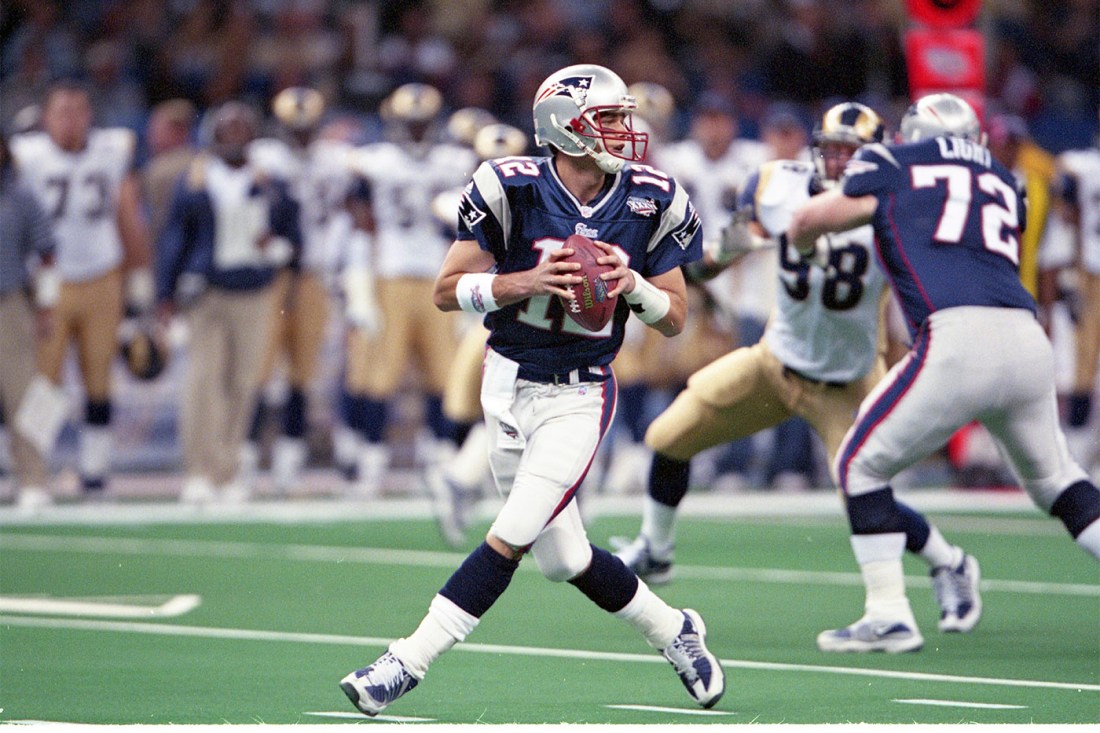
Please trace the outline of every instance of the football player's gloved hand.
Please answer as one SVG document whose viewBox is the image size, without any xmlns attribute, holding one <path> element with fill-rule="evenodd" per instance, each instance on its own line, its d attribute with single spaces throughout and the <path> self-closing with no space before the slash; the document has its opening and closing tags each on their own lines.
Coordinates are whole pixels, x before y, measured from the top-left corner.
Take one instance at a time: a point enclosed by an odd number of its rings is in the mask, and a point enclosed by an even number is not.
<svg viewBox="0 0 1100 733">
<path fill-rule="evenodd" d="M 733 218 L 721 231 L 718 239 L 705 241 L 703 246 L 706 253 L 716 265 L 725 265 L 749 252 L 769 247 L 774 245 L 774 241 L 756 235 L 748 226 L 752 216 L 752 208 L 747 205 L 737 210 Z"/>
<path fill-rule="evenodd" d="M 285 237 L 277 236 L 271 236 L 264 241 L 261 246 L 264 254 L 264 258 L 275 268 L 279 268 L 290 264 L 295 254 L 293 245 Z"/>
<path fill-rule="evenodd" d="M 792 247 L 792 250 L 805 262 L 818 267 L 823 270 L 828 271 L 830 266 L 831 248 L 831 241 L 828 234 L 822 234 L 813 244 L 812 249 L 805 251 Z M 787 234 L 785 233 L 780 236 L 780 246 L 785 248 L 790 246 Z"/>
<path fill-rule="evenodd" d="M 179 277 L 175 292 L 175 300 L 179 310 L 186 310 L 194 306 L 205 291 L 207 286 L 206 278 L 202 274 L 191 272 L 186 272 Z"/>
<path fill-rule="evenodd" d="M 383 317 L 376 298 L 373 275 L 368 271 L 360 268 L 350 268 L 344 272 L 342 279 L 345 301 L 345 315 L 349 324 L 363 332 L 368 337 L 374 337 L 381 333 L 383 326 Z"/>
<path fill-rule="evenodd" d="M 152 310 L 155 299 L 155 286 L 152 271 L 148 268 L 139 268 L 127 272 L 125 282 L 125 307 L 127 315 L 134 317 L 143 316 Z"/>
</svg>

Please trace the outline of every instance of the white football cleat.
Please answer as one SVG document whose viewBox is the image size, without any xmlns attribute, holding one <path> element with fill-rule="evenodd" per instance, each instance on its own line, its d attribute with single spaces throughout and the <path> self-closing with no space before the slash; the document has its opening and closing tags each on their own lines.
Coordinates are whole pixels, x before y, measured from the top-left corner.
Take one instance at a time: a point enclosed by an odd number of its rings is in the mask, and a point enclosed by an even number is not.
<svg viewBox="0 0 1100 733">
<path fill-rule="evenodd" d="M 864 617 L 849 626 L 837 629 L 822 631 L 817 638 L 817 646 L 821 651 L 832 652 L 876 652 L 899 653 L 921 650 L 924 641 L 915 622 L 911 620 L 887 619 L 873 619 Z"/>
<path fill-rule="evenodd" d="M 355 706 L 365 715 L 373 717 L 404 694 L 417 686 L 419 680 L 412 676 L 397 657 L 387 651 L 370 666 L 354 671 L 341 680 L 340 687 Z"/>
<path fill-rule="evenodd" d="M 628 568 L 649 585 L 654 586 L 667 584 L 672 580 L 674 575 L 673 556 L 671 550 L 666 558 L 656 558 L 648 538 L 641 534 L 631 542 L 626 542 L 621 538 L 611 538 L 611 546 L 618 546 L 615 554 Z"/>
<path fill-rule="evenodd" d="M 669 646 L 662 650 L 662 654 L 673 666 L 691 697 L 704 708 L 710 708 L 716 704 L 723 695 L 725 687 L 725 676 L 718 660 L 705 646 L 706 626 L 697 612 L 691 609 L 683 609 L 684 622 L 680 633 Z"/>
<path fill-rule="evenodd" d="M 942 612 L 937 626 L 941 632 L 969 632 L 978 624 L 982 613 L 982 603 L 979 590 L 980 576 L 980 567 L 978 561 L 972 555 L 965 555 L 956 568 L 944 567 L 933 569 L 931 574 L 936 600 Z"/>
</svg>

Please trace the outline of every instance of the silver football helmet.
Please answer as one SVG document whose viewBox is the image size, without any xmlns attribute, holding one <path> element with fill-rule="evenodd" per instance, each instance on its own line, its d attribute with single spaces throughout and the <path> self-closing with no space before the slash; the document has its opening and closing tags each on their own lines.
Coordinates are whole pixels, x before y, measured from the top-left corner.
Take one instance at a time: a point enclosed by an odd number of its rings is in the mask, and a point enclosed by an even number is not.
<svg viewBox="0 0 1100 733">
<path fill-rule="evenodd" d="M 617 173 L 626 161 L 639 161 L 644 158 L 649 136 L 632 128 L 632 114 L 638 105 L 621 78 L 606 67 L 589 64 L 580 64 L 564 68 L 554 73 L 541 84 L 534 100 L 533 111 L 536 145 L 551 146 L 572 157 L 587 155 L 595 160 L 600 169 L 608 173 Z M 614 111 L 623 115 L 623 128 L 606 126 L 599 115 Z"/>
<path fill-rule="evenodd" d="M 291 130 L 298 131 L 310 130 L 316 127 L 325 111 L 325 102 L 320 92 L 315 89 L 307 87 L 289 87 L 278 93 L 272 100 L 272 110 L 274 115 L 282 125 Z"/>
<path fill-rule="evenodd" d="M 913 142 L 938 136 L 958 137 L 984 145 L 984 140 L 979 119 L 971 105 L 958 96 L 948 93 L 936 93 L 922 97 L 909 107 L 901 121 L 899 134 L 900 142 Z"/>
<path fill-rule="evenodd" d="M 483 160 L 522 155 L 526 151 L 528 136 L 519 129 L 509 125 L 495 122 L 480 129 L 474 139 L 473 147 L 477 155 Z"/>
</svg>

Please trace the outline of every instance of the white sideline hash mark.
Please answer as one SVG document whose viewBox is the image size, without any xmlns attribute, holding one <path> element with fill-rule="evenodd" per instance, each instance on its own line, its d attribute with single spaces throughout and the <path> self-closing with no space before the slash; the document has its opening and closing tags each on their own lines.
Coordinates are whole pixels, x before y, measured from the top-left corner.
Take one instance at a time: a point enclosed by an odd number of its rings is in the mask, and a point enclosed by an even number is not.
<svg viewBox="0 0 1100 733">
<path fill-rule="evenodd" d="M 0 596 L 0 612 L 20 613 L 36 615 L 70 616 L 104 618 L 162 618 L 177 617 L 187 613 L 201 604 L 202 596 L 194 594 L 179 594 L 164 600 L 164 596 L 153 597 L 154 605 L 119 602 L 125 600 L 141 600 L 133 597 L 97 598 L 60 598 L 45 596 Z"/>
<path fill-rule="evenodd" d="M 680 708 L 656 706 L 632 704 L 611 704 L 604 707 L 613 709 L 665 713 L 681 714 L 703 716 L 721 716 L 734 715 L 734 712 Z"/>
<path fill-rule="evenodd" d="M 988 709 L 1025 709 L 1029 706 L 1021 705 L 970 702 L 929 699 L 894 699 L 893 702 L 899 703 L 936 706 Z"/>
</svg>

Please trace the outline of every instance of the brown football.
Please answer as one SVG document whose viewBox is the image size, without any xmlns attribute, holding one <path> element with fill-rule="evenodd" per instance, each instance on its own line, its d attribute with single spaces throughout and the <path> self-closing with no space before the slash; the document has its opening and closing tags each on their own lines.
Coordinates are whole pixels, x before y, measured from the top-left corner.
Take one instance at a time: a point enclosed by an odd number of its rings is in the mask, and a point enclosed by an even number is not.
<svg viewBox="0 0 1100 733">
<path fill-rule="evenodd" d="M 613 286 L 606 281 L 599 279 L 599 275 L 612 270 L 611 266 L 598 264 L 597 259 L 605 253 L 595 245 L 591 239 L 575 233 L 565 240 L 564 247 L 571 249 L 575 252 L 562 261 L 575 262 L 581 265 L 581 269 L 575 273 L 582 277 L 582 281 L 570 287 L 576 300 L 561 299 L 565 312 L 577 323 L 587 330 L 596 331 L 603 329 L 613 316 L 617 302 L 617 296 L 613 298 L 608 297 L 608 292 Z"/>
</svg>

